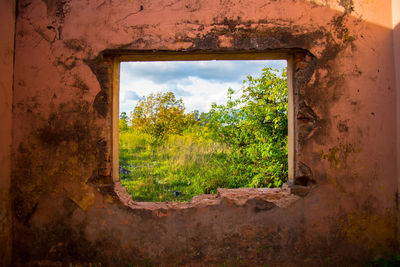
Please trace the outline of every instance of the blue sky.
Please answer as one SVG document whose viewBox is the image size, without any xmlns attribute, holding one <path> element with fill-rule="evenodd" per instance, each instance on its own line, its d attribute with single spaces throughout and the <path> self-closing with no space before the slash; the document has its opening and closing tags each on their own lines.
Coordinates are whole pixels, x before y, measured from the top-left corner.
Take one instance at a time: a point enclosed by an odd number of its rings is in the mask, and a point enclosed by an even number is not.
<svg viewBox="0 0 400 267">
<path fill-rule="evenodd" d="M 210 108 L 212 103 L 222 104 L 226 102 L 227 89 L 231 88 L 238 92 L 242 88 L 244 80 L 248 74 L 256 77 L 260 76 L 262 67 L 271 67 L 280 69 L 286 66 L 286 61 L 282 60 L 222 61 L 170 61 L 148 62 L 122 62 L 120 72 L 120 113 L 125 111 L 128 115 L 134 108 L 140 98 L 151 93 L 172 91 L 178 99 L 182 98 L 186 108 L 186 112 L 190 112 L 197 109 L 201 112 L 207 112 Z"/>
</svg>

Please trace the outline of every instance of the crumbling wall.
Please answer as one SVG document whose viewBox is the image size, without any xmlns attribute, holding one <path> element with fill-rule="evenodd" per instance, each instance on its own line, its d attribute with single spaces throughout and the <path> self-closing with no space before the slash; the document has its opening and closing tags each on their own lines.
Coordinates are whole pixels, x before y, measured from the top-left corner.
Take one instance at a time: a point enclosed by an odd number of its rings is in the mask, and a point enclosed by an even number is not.
<svg viewBox="0 0 400 267">
<path fill-rule="evenodd" d="M 12 138 L 11 134 L 12 126 L 12 102 L 13 80 L 14 41 L 15 19 L 15 1 L 9 0 L 0 2 L 0 30 L 1 34 L 0 43 L 0 71 L 1 75 L 0 84 L 0 169 L 0 256 L 0 266 L 7 266 L 11 263 L 12 233 L 11 199 L 9 194 L 11 182 L 11 148 Z"/>
<path fill-rule="evenodd" d="M 131 1 L 19 0 L 15 50 L 12 196 L 15 226 L 13 248 L 14 264 L 22 266 L 33 265 L 60 266 L 64 263 L 87 265 L 123 266 L 136 265 L 244 266 L 281 265 L 285 266 L 358 265 L 390 250 L 396 250 L 398 186 L 396 176 L 396 93 L 392 43 L 391 1 L 297 0 L 208 1 L 192 0 L 158 1 L 135 0 Z M 191 204 L 139 205 L 128 201 L 112 178 L 112 95 L 114 58 L 133 51 L 171 51 L 196 53 L 226 51 L 258 52 L 263 51 L 292 53 L 294 57 L 296 156 L 296 183 L 307 187 L 287 187 L 262 193 L 221 191 L 219 195 L 197 197 Z"/>
</svg>

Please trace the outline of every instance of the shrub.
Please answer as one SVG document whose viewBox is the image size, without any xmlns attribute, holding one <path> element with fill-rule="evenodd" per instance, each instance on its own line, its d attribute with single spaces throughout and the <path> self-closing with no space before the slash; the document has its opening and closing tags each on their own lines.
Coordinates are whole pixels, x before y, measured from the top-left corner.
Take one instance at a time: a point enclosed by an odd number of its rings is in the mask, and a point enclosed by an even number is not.
<svg viewBox="0 0 400 267">
<path fill-rule="evenodd" d="M 248 76 L 244 83 L 240 97 L 235 98 L 235 93 L 232 89 L 228 89 L 228 102 L 224 105 L 213 104 L 210 114 L 212 114 L 210 125 L 214 133 L 214 138 L 220 142 L 228 144 L 232 149 L 232 159 L 234 163 L 230 167 L 233 174 L 238 176 L 239 180 L 249 180 L 248 186 L 257 187 L 277 187 L 287 180 L 287 173 L 288 163 L 287 157 L 288 125 L 287 114 L 288 104 L 286 74 L 286 68 L 281 73 L 270 68 L 263 68 L 261 77 L 255 78 Z"/>
</svg>

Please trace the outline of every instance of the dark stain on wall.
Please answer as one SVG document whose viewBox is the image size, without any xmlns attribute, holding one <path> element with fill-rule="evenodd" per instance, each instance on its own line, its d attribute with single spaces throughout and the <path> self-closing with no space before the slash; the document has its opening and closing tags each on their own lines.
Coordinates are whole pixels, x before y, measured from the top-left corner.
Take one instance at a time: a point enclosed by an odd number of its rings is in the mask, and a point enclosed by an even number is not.
<svg viewBox="0 0 400 267">
<path fill-rule="evenodd" d="M 303 102 L 300 102 L 298 108 L 297 118 L 298 132 L 298 142 L 303 145 L 305 141 L 314 128 L 316 128 L 318 121 L 319 120 L 317 116 L 311 108 Z"/>
<path fill-rule="evenodd" d="M 75 76 L 75 80 L 73 86 L 80 89 L 81 90 L 81 94 L 83 94 L 89 91 L 89 88 L 87 84 L 78 77 L 80 76 Z"/>
<path fill-rule="evenodd" d="M 53 16 L 58 17 L 61 21 L 61 23 L 63 23 L 66 15 L 67 14 L 70 12 L 70 4 L 71 0 L 41 0 L 46 4 L 47 10 L 47 15 L 49 16 Z"/>
<path fill-rule="evenodd" d="M 84 51 L 87 46 L 86 42 L 82 41 L 84 40 L 74 39 L 68 39 L 63 41 L 65 47 L 66 47 L 75 51 L 75 52 Z"/>
<path fill-rule="evenodd" d="M 265 211 L 269 210 L 277 206 L 274 203 L 270 202 L 258 197 L 254 197 L 256 198 L 252 198 L 246 201 L 246 205 L 250 207 L 249 208 L 253 209 L 256 213 L 258 212 Z"/>
<path fill-rule="evenodd" d="M 316 184 L 316 182 L 313 176 L 313 174 L 310 167 L 303 163 L 304 162 L 299 161 L 297 164 L 296 169 L 297 167 L 297 175 L 295 178 L 294 184 L 297 185 L 308 186 L 312 186 Z"/>
<path fill-rule="evenodd" d="M 15 247 L 21 255 L 31 260 L 29 266 L 65 266 L 68 264 L 83 266 L 102 266 L 102 262 L 125 262 L 130 262 L 122 255 L 109 254 L 105 251 L 112 247 L 118 247 L 116 239 L 112 237 L 112 233 L 106 232 L 103 233 L 103 239 L 94 242 L 87 240 L 85 231 L 87 227 L 87 221 L 77 222 L 72 218 L 79 208 L 74 202 L 67 198 L 62 201 L 62 207 L 58 218 L 45 226 L 46 228 L 36 229 L 28 233 L 23 233 L 34 242 L 27 243 L 22 240 L 16 240 Z M 140 258 L 137 261 L 144 257 L 137 256 L 138 252 L 131 250 L 131 259 Z M 15 262 L 16 265 L 26 266 L 27 262 L 22 260 L 22 262 Z M 103 255 L 107 254 L 108 259 Z"/>
<path fill-rule="evenodd" d="M 191 41 L 193 42 L 193 49 L 198 50 L 196 49 L 207 50 L 213 50 L 218 49 L 219 45 L 218 36 L 214 33 L 207 33 L 206 35 L 202 36 L 200 36 Z"/>
<path fill-rule="evenodd" d="M 63 103 L 53 108 L 58 111 L 52 112 L 46 120 L 37 125 L 36 133 L 31 138 L 28 142 L 19 144 L 19 152 L 15 162 L 15 170 L 13 173 L 13 182 L 12 189 L 14 198 L 13 202 L 13 206 L 16 212 L 16 217 L 21 221 L 27 223 L 29 220 L 41 196 L 48 192 L 52 192 L 56 185 L 63 182 L 62 177 L 70 177 L 71 179 L 84 181 L 85 177 L 78 177 L 82 173 L 81 168 L 88 168 L 93 157 L 96 158 L 99 154 L 96 144 L 96 140 L 100 138 L 96 135 L 100 132 L 94 122 L 93 115 L 88 102 L 81 99 L 79 102 L 71 102 Z M 65 161 L 65 158 L 72 158 L 77 160 L 77 163 Z M 75 172 L 78 176 L 71 177 Z"/>
<path fill-rule="evenodd" d="M 106 118 L 109 111 L 110 102 L 111 100 L 109 94 L 112 81 L 111 80 L 112 62 L 107 61 L 103 60 L 102 55 L 100 55 L 96 58 L 91 60 L 86 60 L 84 61 L 90 68 L 95 75 L 99 83 L 101 90 L 96 96 L 93 106 L 97 112 L 101 117 Z"/>
<path fill-rule="evenodd" d="M 340 0 L 338 1 L 339 5 L 341 5 L 345 10 L 345 14 L 349 14 L 353 12 L 354 10 L 354 1 L 352 0 Z"/>
</svg>

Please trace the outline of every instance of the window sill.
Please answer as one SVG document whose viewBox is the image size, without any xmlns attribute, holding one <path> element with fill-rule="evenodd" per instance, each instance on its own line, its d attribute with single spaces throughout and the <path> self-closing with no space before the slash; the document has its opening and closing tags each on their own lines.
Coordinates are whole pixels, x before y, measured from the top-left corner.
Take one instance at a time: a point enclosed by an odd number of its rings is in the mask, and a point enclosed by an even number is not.
<svg viewBox="0 0 400 267">
<path fill-rule="evenodd" d="M 257 211 L 274 209 L 275 207 L 286 208 L 310 192 L 311 187 L 302 186 L 286 183 L 280 188 L 250 188 L 228 189 L 219 188 L 217 194 L 203 194 L 193 197 L 192 201 L 188 202 L 139 202 L 133 201 L 131 195 L 129 195 L 119 181 L 114 184 L 114 190 L 123 204 L 135 210 L 179 209 L 223 205 L 223 204 L 240 207 L 249 205 L 254 207 Z"/>
</svg>

